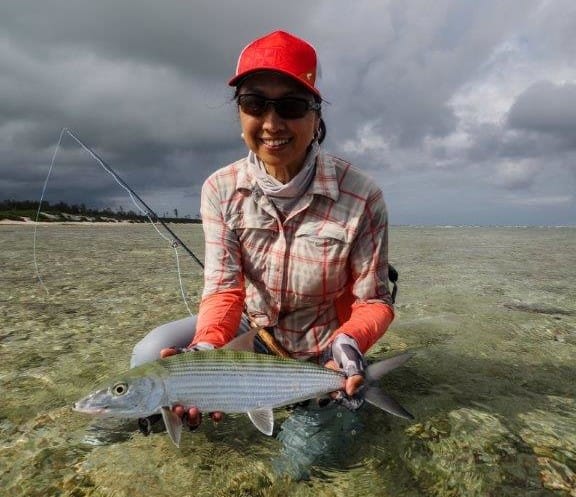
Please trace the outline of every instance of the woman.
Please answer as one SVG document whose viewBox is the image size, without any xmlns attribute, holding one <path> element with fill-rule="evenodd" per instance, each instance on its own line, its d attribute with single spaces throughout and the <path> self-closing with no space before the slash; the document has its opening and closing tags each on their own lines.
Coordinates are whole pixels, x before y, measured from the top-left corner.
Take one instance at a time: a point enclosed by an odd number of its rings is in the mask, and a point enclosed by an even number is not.
<svg viewBox="0 0 576 497">
<path fill-rule="evenodd" d="M 315 49 L 303 40 L 283 31 L 277 31 L 251 42 L 240 54 L 235 75 L 228 84 L 234 87 L 243 139 L 249 151 L 248 156 L 215 172 L 206 181 L 202 189 L 201 211 L 205 236 L 205 285 L 198 316 L 160 327 L 135 347 L 132 365 L 156 358 L 160 349 L 162 358 L 177 353 L 179 346 L 191 350 L 221 347 L 230 341 L 251 323 L 271 330 L 277 342 L 295 358 L 318 361 L 345 370 L 347 379 L 343 390 L 352 397 L 363 383 L 363 355 L 385 332 L 394 316 L 388 285 L 387 240 L 387 214 L 381 192 L 370 179 L 344 161 L 319 151 L 326 131 L 321 114 L 322 97 L 315 84 L 317 64 Z M 178 407 L 174 411 L 188 416 L 191 425 L 198 425 L 201 414 L 193 407 Z"/>
</svg>

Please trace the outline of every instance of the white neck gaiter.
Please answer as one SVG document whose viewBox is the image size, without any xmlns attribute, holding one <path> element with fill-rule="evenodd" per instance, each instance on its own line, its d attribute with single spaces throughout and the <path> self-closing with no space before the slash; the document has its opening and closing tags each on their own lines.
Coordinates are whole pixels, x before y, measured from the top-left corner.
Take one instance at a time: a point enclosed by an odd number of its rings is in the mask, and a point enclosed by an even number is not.
<svg viewBox="0 0 576 497">
<path fill-rule="evenodd" d="M 312 143 L 309 151 L 306 157 L 302 168 L 295 177 L 285 184 L 282 183 L 272 176 L 267 173 L 263 162 L 251 151 L 248 153 L 248 166 L 250 171 L 254 176 L 258 185 L 262 191 L 284 215 L 287 215 L 295 204 L 303 195 L 311 184 L 315 174 L 316 159 L 320 148 L 318 143 L 315 139 Z"/>
</svg>

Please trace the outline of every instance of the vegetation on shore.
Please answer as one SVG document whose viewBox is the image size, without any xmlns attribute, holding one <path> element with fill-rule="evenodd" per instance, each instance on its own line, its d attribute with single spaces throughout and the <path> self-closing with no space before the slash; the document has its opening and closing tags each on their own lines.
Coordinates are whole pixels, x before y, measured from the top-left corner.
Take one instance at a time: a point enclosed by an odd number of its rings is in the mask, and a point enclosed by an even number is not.
<svg viewBox="0 0 576 497">
<path fill-rule="evenodd" d="M 121 207 L 116 210 L 107 207 L 103 209 L 90 208 L 83 204 L 77 205 L 64 202 L 52 203 L 43 200 L 38 220 L 45 222 L 107 222 L 111 223 L 124 222 L 139 223 L 148 222 L 148 217 L 130 210 L 126 211 Z M 38 201 L 31 201 L 1 200 L 0 205 L 0 220 L 24 221 L 35 220 L 40 205 Z M 200 219 L 187 216 L 179 217 L 177 209 L 173 210 L 174 215 L 170 216 L 166 213 L 158 218 L 164 222 L 169 223 L 201 223 Z"/>
</svg>

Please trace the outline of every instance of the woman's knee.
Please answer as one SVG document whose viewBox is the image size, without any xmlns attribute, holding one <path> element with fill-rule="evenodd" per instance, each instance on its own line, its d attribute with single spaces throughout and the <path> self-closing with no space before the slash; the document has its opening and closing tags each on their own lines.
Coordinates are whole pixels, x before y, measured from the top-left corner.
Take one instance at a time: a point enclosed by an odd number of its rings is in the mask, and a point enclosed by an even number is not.
<svg viewBox="0 0 576 497">
<path fill-rule="evenodd" d="M 131 363 L 131 367 L 155 360 L 160 357 L 160 351 L 164 348 L 175 347 L 179 348 L 186 347 L 192 340 L 194 336 L 196 325 L 196 316 L 190 316 L 190 317 L 175 321 L 163 324 L 154 329 L 135 345 L 132 352 Z"/>
</svg>

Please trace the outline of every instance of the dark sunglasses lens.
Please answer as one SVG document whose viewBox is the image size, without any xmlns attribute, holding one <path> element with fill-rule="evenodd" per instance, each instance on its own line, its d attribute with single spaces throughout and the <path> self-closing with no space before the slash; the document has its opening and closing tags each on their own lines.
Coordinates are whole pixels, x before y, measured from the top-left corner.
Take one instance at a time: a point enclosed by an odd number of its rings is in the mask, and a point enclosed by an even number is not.
<svg viewBox="0 0 576 497">
<path fill-rule="evenodd" d="M 275 108 L 278 115 L 283 118 L 290 119 L 302 118 L 308 110 L 308 103 L 306 100 L 294 98 L 283 98 L 285 99 L 280 99 L 275 102 Z"/>
<path fill-rule="evenodd" d="M 238 97 L 238 104 L 244 113 L 257 117 L 262 115 L 266 110 L 268 103 L 273 105 L 277 114 L 282 118 L 287 119 L 296 119 L 304 117 L 309 108 L 308 102 L 304 99 L 288 97 L 277 99 L 267 99 L 263 96 L 250 94 L 245 94 Z"/>
<path fill-rule="evenodd" d="M 247 114 L 255 116 L 259 116 L 263 114 L 266 108 L 266 98 L 256 95 L 240 95 L 238 98 L 238 103 L 242 111 Z"/>
</svg>

